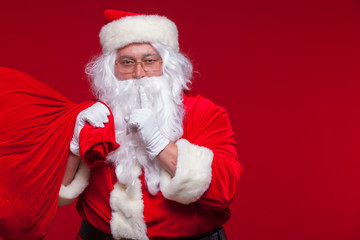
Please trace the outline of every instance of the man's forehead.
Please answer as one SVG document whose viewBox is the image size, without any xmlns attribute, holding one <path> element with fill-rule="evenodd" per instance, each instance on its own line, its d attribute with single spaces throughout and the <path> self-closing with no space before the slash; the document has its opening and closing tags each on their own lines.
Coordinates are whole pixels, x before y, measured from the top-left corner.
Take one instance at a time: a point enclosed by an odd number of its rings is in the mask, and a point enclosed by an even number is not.
<svg viewBox="0 0 360 240">
<path fill-rule="evenodd" d="M 153 48 L 151 44 L 147 43 L 134 43 L 126 46 L 117 50 L 117 55 L 128 55 L 132 56 L 134 55 L 138 55 L 138 56 L 146 54 L 158 54 L 158 52 Z"/>
<path fill-rule="evenodd" d="M 156 57 L 160 57 L 161 56 L 157 53 L 143 53 L 145 54 L 141 54 L 142 59 L 143 58 L 152 56 Z M 130 54 L 119 54 L 118 57 L 121 58 L 134 58 L 134 55 Z"/>
<path fill-rule="evenodd" d="M 156 50 L 151 47 L 152 48 L 134 48 L 122 49 L 117 52 L 117 57 L 120 58 L 137 58 L 156 57 L 160 57 L 160 56 Z"/>
</svg>

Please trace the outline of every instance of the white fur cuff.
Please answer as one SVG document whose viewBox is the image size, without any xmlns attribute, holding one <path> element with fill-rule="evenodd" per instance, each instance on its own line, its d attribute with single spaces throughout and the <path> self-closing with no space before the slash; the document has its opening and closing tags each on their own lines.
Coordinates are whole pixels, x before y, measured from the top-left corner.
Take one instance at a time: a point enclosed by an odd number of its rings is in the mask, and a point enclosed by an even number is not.
<svg viewBox="0 0 360 240">
<path fill-rule="evenodd" d="M 213 153 L 210 149 L 192 144 L 185 139 L 181 139 L 176 142 L 178 149 L 178 154 L 177 165 L 175 175 L 173 178 L 164 170 L 162 170 L 160 182 L 160 190 L 165 198 L 176 201 L 183 204 L 188 204 L 197 201 L 209 187 L 212 176 L 212 167 Z"/>
<path fill-rule="evenodd" d="M 85 189 L 87 186 L 89 182 L 90 172 L 90 168 L 87 166 L 81 161 L 78 169 L 73 180 L 72 181 L 69 185 L 65 186 L 62 184 L 59 192 L 59 196 L 60 198 L 69 199 L 74 199 L 78 197 Z"/>
</svg>

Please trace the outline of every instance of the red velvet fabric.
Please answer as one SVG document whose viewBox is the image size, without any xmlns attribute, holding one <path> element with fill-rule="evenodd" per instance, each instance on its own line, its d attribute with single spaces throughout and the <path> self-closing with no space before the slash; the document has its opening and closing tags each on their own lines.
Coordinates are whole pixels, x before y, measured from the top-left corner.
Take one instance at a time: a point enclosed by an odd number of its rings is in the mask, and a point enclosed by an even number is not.
<svg viewBox="0 0 360 240">
<path fill-rule="evenodd" d="M 213 151 L 214 155 L 212 166 L 212 179 L 209 188 L 197 202 L 185 205 L 172 201 L 167 200 L 159 193 L 154 197 L 146 190 L 146 186 L 143 183 L 144 214 L 148 229 L 148 236 L 152 239 L 174 238 L 179 237 L 199 236 L 207 233 L 224 224 L 230 217 L 230 213 L 229 206 L 232 202 L 239 183 L 242 172 L 242 168 L 238 160 L 234 136 L 227 113 L 224 108 L 217 106 L 209 100 L 199 95 L 195 97 L 186 97 L 184 102 L 186 110 L 186 114 L 184 122 L 184 133 L 182 138 L 187 139 L 190 143 L 207 148 Z"/>
<path fill-rule="evenodd" d="M 0 67 L 0 239 L 43 239 L 53 220 L 57 209 L 58 195 L 69 154 L 69 145 L 72 138 L 75 121 L 79 112 L 95 103 L 91 101 L 76 105 L 57 92 L 31 77 L 15 70 Z M 87 159 L 91 166 L 95 163 L 94 156 L 99 156 L 99 151 L 92 153 L 93 145 L 83 143 L 85 155 L 93 156 Z M 108 143 L 96 144 L 95 149 L 100 147 L 100 151 L 104 156 L 116 146 L 113 135 L 112 143 L 107 147 Z M 86 125 L 87 133 L 80 133 L 90 136 L 92 127 Z M 106 138 L 97 138 L 94 142 L 101 141 Z M 115 128 L 110 126 L 109 132 Z M 98 133 L 93 136 L 101 136 Z"/>
<path fill-rule="evenodd" d="M 185 97 L 186 116 L 184 122 L 184 131 L 183 138 L 187 139 L 191 143 L 211 149 L 214 153 L 214 157 L 212 167 L 212 181 L 208 189 L 202 197 L 196 202 L 188 205 L 184 205 L 176 202 L 165 199 L 160 192 L 155 196 L 151 195 L 148 191 L 142 174 L 142 184 L 144 207 L 144 218 L 147 225 L 148 237 L 151 239 L 159 239 L 192 236 L 197 236 L 207 233 L 226 222 L 230 216 L 229 205 L 232 201 L 242 173 L 242 168 L 237 158 L 236 145 L 233 132 L 226 111 L 222 108 L 217 106 L 210 101 L 200 96 L 194 97 Z M 111 218 L 111 210 L 109 204 L 109 196 L 116 181 L 116 177 L 114 173 L 114 169 L 103 163 L 99 163 L 92 169 L 89 187 L 84 192 L 79 198 L 77 205 L 78 210 L 83 219 L 87 220 L 90 224 L 103 231 L 110 234 L 110 229 L 109 222 Z"/>
<path fill-rule="evenodd" d="M 128 12 L 121 11 L 115 10 L 105 10 L 104 12 L 105 22 L 106 24 L 115 20 L 117 20 L 124 17 L 131 16 L 135 16 L 139 15 L 139 14 Z"/>
<path fill-rule="evenodd" d="M 85 124 L 79 135 L 80 155 L 84 161 L 86 165 L 92 168 L 98 163 L 105 161 L 108 153 L 116 149 L 120 146 L 116 141 L 115 134 L 114 119 L 112 114 L 110 110 L 111 115 L 109 117 L 109 121 L 104 128 L 97 128 L 93 127 L 89 124 Z"/>
</svg>

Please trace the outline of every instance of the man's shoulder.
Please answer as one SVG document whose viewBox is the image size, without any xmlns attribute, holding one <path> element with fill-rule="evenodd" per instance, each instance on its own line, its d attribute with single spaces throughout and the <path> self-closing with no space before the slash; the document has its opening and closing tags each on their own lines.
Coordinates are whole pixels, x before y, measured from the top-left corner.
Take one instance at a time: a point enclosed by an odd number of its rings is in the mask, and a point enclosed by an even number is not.
<svg viewBox="0 0 360 240">
<path fill-rule="evenodd" d="M 196 106 L 203 105 L 211 105 L 215 106 L 215 105 L 210 99 L 206 98 L 203 96 L 199 94 L 187 94 L 185 95 L 184 96 L 184 105 L 187 107 L 191 107 L 191 108 Z"/>
<path fill-rule="evenodd" d="M 186 112 L 192 112 L 194 111 L 199 113 L 202 112 L 206 112 L 211 111 L 209 112 L 218 111 L 225 111 L 225 109 L 220 106 L 216 105 L 213 101 L 199 94 L 193 95 L 187 94 L 185 95 L 184 96 L 184 104 Z"/>
</svg>

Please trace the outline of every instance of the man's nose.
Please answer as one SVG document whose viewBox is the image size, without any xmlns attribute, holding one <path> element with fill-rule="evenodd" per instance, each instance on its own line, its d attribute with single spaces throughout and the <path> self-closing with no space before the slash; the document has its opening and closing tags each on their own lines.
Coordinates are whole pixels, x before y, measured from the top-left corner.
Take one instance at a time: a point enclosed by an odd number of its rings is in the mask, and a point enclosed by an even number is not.
<svg viewBox="0 0 360 240">
<path fill-rule="evenodd" d="M 138 79 L 142 78 L 146 76 L 146 73 L 143 68 L 141 63 L 137 63 L 135 67 L 135 69 L 133 73 L 133 77 L 134 77 Z"/>
</svg>

